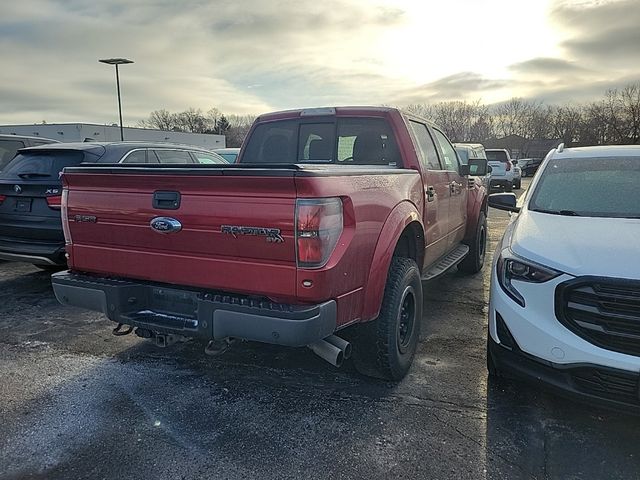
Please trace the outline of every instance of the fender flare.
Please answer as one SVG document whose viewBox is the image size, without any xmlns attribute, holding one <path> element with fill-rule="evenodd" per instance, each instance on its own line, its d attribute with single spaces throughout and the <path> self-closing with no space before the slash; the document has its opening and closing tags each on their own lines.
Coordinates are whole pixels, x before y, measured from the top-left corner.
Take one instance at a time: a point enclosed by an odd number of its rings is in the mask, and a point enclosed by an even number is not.
<svg viewBox="0 0 640 480">
<path fill-rule="evenodd" d="M 362 321 L 368 321 L 376 318 L 381 308 L 384 290 L 393 254 L 402 233 L 409 224 L 416 221 L 420 223 L 424 233 L 424 228 L 421 217 L 415 205 L 408 201 L 404 201 L 395 206 L 388 216 L 379 235 L 372 259 L 365 289 L 363 304 Z"/>
<path fill-rule="evenodd" d="M 471 214 L 467 218 L 466 231 L 464 239 L 464 243 L 469 244 L 475 240 L 476 228 L 480 213 L 483 212 L 487 215 L 487 208 L 488 192 L 484 191 L 485 192 L 478 192 L 473 197 L 473 203 L 470 210 Z"/>
</svg>

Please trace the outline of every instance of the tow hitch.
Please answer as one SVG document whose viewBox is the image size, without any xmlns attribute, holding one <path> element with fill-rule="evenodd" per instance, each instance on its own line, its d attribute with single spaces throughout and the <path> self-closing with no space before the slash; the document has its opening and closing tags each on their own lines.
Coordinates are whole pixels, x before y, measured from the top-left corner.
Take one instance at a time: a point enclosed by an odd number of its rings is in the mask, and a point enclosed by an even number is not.
<svg viewBox="0 0 640 480">
<path fill-rule="evenodd" d="M 134 331 L 136 335 L 141 338 L 154 340 L 156 345 L 161 348 L 165 348 L 172 345 L 176 343 L 185 342 L 189 340 L 189 338 L 181 335 L 159 333 L 145 328 L 138 328 Z"/>
</svg>

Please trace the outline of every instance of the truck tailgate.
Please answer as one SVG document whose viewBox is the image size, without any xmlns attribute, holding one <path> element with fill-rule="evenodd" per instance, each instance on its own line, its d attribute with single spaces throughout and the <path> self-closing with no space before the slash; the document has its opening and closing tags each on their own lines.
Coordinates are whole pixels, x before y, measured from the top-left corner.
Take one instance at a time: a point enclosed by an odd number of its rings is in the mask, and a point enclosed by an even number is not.
<svg viewBox="0 0 640 480">
<path fill-rule="evenodd" d="M 258 292 L 275 299 L 285 299 L 295 291 L 296 269 L 294 226 L 296 192 L 293 175 L 276 176 L 227 171 L 216 169 L 191 172 L 175 169 L 175 173 L 147 174 L 126 167 L 109 169 L 103 173 L 95 168 L 86 173 L 80 168 L 66 172 L 63 178 L 67 192 L 67 214 L 72 245 L 68 245 L 69 265 L 73 270 L 148 280 L 173 284 L 256 294 Z M 159 216 L 178 221 L 181 229 L 169 232 L 150 226 Z M 154 198 L 177 198 L 179 193 L 178 207 L 168 202 L 154 205 Z"/>
</svg>

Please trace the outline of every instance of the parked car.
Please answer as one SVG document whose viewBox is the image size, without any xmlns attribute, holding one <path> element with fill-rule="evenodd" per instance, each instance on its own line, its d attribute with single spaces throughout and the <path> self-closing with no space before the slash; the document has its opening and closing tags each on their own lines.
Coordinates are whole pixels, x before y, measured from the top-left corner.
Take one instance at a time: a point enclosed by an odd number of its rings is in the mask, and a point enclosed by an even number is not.
<svg viewBox="0 0 640 480">
<path fill-rule="evenodd" d="M 225 159 L 229 163 L 235 163 L 240 152 L 240 148 L 221 148 L 219 149 L 215 149 L 214 152 L 217 153 Z"/>
<path fill-rule="evenodd" d="M 61 303 L 99 311 L 123 328 L 163 345 L 188 336 L 207 340 L 206 353 L 220 353 L 233 338 L 297 347 L 306 346 L 335 366 L 352 353 L 356 367 L 365 374 L 398 381 L 407 373 L 417 347 L 422 316 L 422 280 L 435 278 L 453 266 L 472 274 L 483 267 L 486 242 L 486 189 L 467 185 L 470 168 L 485 176 L 486 160 L 470 160 L 468 165 L 460 165 L 454 148 L 441 130 L 422 118 L 384 107 L 340 107 L 290 111 L 260 116 L 251 128 L 237 164 L 197 169 L 185 167 L 166 173 L 155 165 L 135 170 L 110 167 L 73 167 L 64 169 L 63 215 L 70 269 L 51 277 L 56 296 Z"/>
<path fill-rule="evenodd" d="M 637 238 L 640 231 L 640 145 L 557 149 L 550 152 L 533 181 L 520 208 L 516 204 L 514 194 L 496 194 L 489 197 L 489 206 L 519 213 L 508 227 L 496 253 L 491 275 L 487 361 L 489 373 L 530 380 L 583 399 L 629 409 L 640 409 L 638 383 L 640 367 L 640 250 Z"/>
<path fill-rule="evenodd" d="M 453 143 L 454 146 L 459 157 L 461 163 L 465 165 L 468 164 L 469 159 L 487 159 L 484 147 L 482 144 L 463 143 Z M 488 191 L 490 187 L 490 171 L 484 176 L 478 178 L 482 184 Z"/>
<path fill-rule="evenodd" d="M 487 149 L 485 150 L 489 165 L 491 166 L 491 171 L 490 188 L 493 190 L 499 189 L 504 191 L 511 192 L 513 188 L 514 180 L 514 171 L 510 155 L 508 151 L 503 149 Z"/>
<path fill-rule="evenodd" d="M 14 158 L 18 150 L 26 147 L 35 146 L 59 142 L 56 140 L 38 137 L 13 135 L 0 135 L 0 171 Z"/>
<path fill-rule="evenodd" d="M 90 142 L 86 143 L 59 143 L 20 149 L 17 155 L 0 174 L 0 259 L 27 262 L 37 266 L 50 268 L 66 264 L 64 240 L 60 215 L 62 188 L 60 173 L 65 167 L 85 163 L 159 164 L 164 163 L 226 163 L 221 157 L 212 152 L 194 147 L 170 144 L 129 142 L 105 143 Z M 102 202 L 109 201 L 105 197 Z"/>
<path fill-rule="evenodd" d="M 513 166 L 513 173 L 514 177 L 513 184 L 513 189 L 520 189 L 521 187 L 522 170 L 521 169 L 518 165 L 518 160 L 512 160 L 511 162 Z"/>
<path fill-rule="evenodd" d="M 522 177 L 528 177 L 533 176 L 542 162 L 542 159 L 525 159 L 523 161 L 519 160 L 519 165 L 522 171 Z"/>
</svg>

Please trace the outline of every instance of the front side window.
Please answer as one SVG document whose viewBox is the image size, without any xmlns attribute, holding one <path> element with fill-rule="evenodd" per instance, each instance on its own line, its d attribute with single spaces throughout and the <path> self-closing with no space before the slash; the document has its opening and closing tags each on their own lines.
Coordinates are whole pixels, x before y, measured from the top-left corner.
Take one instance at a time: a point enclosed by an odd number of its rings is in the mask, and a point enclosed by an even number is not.
<svg viewBox="0 0 640 480">
<path fill-rule="evenodd" d="M 224 164 L 229 163 L 225 159 L 218 155 L 203 153 L 205 152 L 193 151 L 191 152 L 195 158 L 197 163 L 202 164 Z"/>
<path fill-rule="evenodd" d="M 442 170 L 433 140 L 426 126 L 421 123 L 413 121 L 408 121 L 414 134 L 420 151 L 418 152 L 423 164 L 427 169 L 436 170 Z"/>
<path fill-rule="evenodd" d="M 243 163 L 288 164 L 323 163 L 394 166 L 399 164 L 400 158 L 396 140 L 386 120 L 379 118 L 330 118 L 326 120 L 309 121 L 295 120 L 287 120 L 265 123 L 257 126 L 251 135 L 242 158 Z"/>
<path fill-rule="evenodd" d="M 541 174 L 528 206 L 529 210 L 552 214 L 578 216 L 627 218 L 640 218 L 640 191 L 638 187 L 640 180 L 640 157 L 611 157 L 607 158 L 579 158 L 551 159 Z"/>
<path fill-rule="evenodd" d="M 193 163 L 189 152 L 185 151 L 172 150 L 156 149 L 155 152 L 160 163 L 165 164 L 180 164 Z"/>
<path fill-rule="evenodd" d="M 458 172 L 458 162 L 455 150 L 443 133 L 438 130 L 434 130 L 437 142 L 438 142 L 440 149 L 441 158 L 443 161 L 444 166 L 446 170 Z"/>
</svg>

